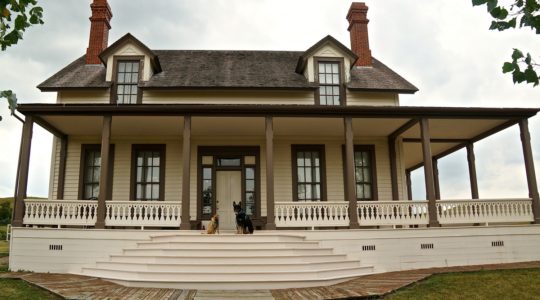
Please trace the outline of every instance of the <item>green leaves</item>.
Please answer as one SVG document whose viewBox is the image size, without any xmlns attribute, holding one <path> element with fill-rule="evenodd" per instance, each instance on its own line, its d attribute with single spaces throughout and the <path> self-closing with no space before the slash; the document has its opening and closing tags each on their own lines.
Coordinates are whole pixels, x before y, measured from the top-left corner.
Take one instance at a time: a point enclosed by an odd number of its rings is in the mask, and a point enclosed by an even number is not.
<svg viewBox="0 0 540 300">
<path fill-rule="evenodd" d="M 12 116 L 14 114 L 16 109 L 17 109 L 18 104 L 17 103 L 17 98 L 15 93 L 14 93 L 10 90 L 3 90 L 5 91 L 0 91 L 0 98 L 6 98 L 8 102 L 9 108 L 11 112 Z"/>
<path fill-rule="evenodd" d="M 8 47 L 17 44 L 23 37 L 24 31 L 30 26 L 38 24 L 43 24 L 43 9 L 37 5 L 37 0 L 0 0 L 0 48 L 3 52 Z"/>
<path fill-rule="evenodd" d="M 510 4 L 505 6 L 499 4 L 497 0 L 471 0 L 474 6 L 486 5 L 487 10 L 494 19 L 488 29 L 502 31 L 512 28 L 516 28 L 519 23 L 519 28 L 528 27 L 536 32 L 536 34 L 540 34 L 540 1 L 536 0 L 512 0 Z M 502 67 L 503 73 L 512 73 L 513 83 L 531 83 L 535 86 L 539 85 L 539 77 L 535 69 L 539 65 L 535 63 L 529 53 L 525 56 L 522 51 L 514 48 L 511 58 L 512 62 L 505 62 Z"/>
</svg>

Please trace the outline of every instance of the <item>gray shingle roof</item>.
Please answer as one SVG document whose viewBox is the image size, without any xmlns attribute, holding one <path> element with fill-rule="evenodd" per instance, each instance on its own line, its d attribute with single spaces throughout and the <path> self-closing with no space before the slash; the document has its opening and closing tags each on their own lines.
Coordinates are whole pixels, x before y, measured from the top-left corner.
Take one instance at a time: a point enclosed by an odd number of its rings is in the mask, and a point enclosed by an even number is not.
<svg viewBox="0 0 540 300">
<path fill-rule="evenodd" d="M 141 84 L 141 88 L 150 88 L 154 89 L 165 88 L 192 89 L 199 88 L 245 88 L 268 89 L 308 89 L 317 87 L 314 83 L 309 83 L 303 75 L 295 72 L 299 57 L 305 52 L 291 51 L 221 51 L 191 50 L 153 50 L 159 59 L 163 71 L 153 75 L 149 81 Z M 43 91 L 54 91 L 62 89 L 79 88 L 109 88 L 111 83 L 105 81 L 105 67 L 101 65 L 85 65 L 84 55 L 42 83 L 37 87 Z M 370 90 L 393 91 L 403 93 L 413 93 L 417 91 L 415 87 L 383 64 L 374 58 L 373 68 L 353 68 L 351 75 L 351 81 L 347 85 L 350 89 L 359 90 Z"/>
</svg>

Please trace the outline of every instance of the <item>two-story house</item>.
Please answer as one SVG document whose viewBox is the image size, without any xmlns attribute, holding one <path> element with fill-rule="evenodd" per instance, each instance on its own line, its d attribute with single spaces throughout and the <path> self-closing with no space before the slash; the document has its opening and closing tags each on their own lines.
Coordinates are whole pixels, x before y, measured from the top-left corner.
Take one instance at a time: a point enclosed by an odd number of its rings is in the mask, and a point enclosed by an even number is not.
<svg viewBox="0 0 540 300">
<path fill-rule="evenodd" d="M 515 236 L 526 231 L 539 247 L 540 230 L 530 223 L 540 223 L 540 207 L 527 122 L 540 109 L 416 107 L 399 106 L 399 94 L 415 94 L 417 88 L 372 55 L 369 47 L 367 5 L 353 2 L 348 13 L 350 48 L 328 35 L 304 51 L 240 51 L 156 50 L 129 34 L 108 45 L 111 11 L 106 0 L 93 0 L 88 52 L 37 86 L 44 92 L 57 92 L 57 104 L 21 104 L 17 110 L 25 116 L 14 213 L 11 269 L 92 274 L 131 285 L 154 286 L 196 286 L 204 283 L 203 275 L 187 268 L 183 259 L 192 257 L 196 238 L 220 239 L 199 234 L 213 215 L 219 213 L 222 232 L 236 227 L 232 203 L 240 201 L 258 229 L 252 239 L 266 237 L 292 246 L 300 242 L 306 250 L 295 258 L 303 260 L 333 246 L 332 255 L 347 255 L 310 272 L 270 276 L 272 263 L 259 268 L 278 286 L 299 286 L 327 284 L 369 272 L 433 266 L 540 259 Z M 530 199 L 479 199 L 475 168 L 473 143 L 516 124 L 520 125 Z M 33 124 L 40 125 L 55 135 L 48 200 L 26 200 L 26 191 Z M 472 196 L 469 200 L 443 200 L 438 190 L 437 159 L 466 147 Z M 125 249 L 153 259 L 167 252 L 157 245 L 176 252 L 177 261 L 163 260 L 162 264 L 179 264 L 178 269 L 162 273 L 120 264 L 141 264 L 134 255 L 107 263 L 98 261 Z M 411 201 L 410 171 L 424 167 L 427 201 Z M 464 259 L 448 251 L 453 242 L 487 250 Z M 477 243 L 508 238 L 506 255 L 491 251 L 491 244 Z M 439 250 L 431 258 L 402 259 L 416 255 L 420 249 Z M 478 227 L 479 223 L 520 224 L 506 227 Z M 221 235 L 223 239 L 233 244 L 248 237 Z M 322 248 L 310 249 L 304 239 L 317 241 Z M 260 251 L 261 240 L 252 240 L 251 252 Z M 268 257 L 282 255 L 271 252 L 256 259 L 260 265 Z M 282 257 L 281 264 L 292 263 L 294 258 Z M 245 270 L 247 281 L 258 277 Z M 389 243 L 414 243 L 389 246 Z"/>
</svg>

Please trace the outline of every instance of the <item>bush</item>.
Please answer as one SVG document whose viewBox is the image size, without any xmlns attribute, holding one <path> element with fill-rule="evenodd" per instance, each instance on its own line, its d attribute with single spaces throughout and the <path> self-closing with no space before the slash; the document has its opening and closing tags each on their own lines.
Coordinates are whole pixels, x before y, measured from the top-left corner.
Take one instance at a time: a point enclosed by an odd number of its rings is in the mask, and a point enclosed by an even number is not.
<svg viewBox="0 0 540 300">
<path fill-rule="evenodd" d="M 8 201 L 4 201 L 0 203 L 0 225 L 2 225 L 9 224 L 11 221 L 12 210 Z"/>
</svg>

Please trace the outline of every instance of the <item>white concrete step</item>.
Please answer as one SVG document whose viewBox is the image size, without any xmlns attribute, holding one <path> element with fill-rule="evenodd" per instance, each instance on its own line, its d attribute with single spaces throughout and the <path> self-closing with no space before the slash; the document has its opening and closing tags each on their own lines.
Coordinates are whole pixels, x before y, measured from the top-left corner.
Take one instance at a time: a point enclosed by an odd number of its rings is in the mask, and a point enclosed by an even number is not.
<svg viewBox="0 0 540 300">
<path fill-rule="evenodd" d="M 288 241 L 284 242 L 272 241 L 260 241 L 241 240 L 237 241 L 195 241 L 191 242 L 177 241 L 171 241 L 159 242 L 155 241 L 145 242 L 137 242 L 137 249 L 214 249 L 218 251 L 222 249 L 239 249 L 243 250 L 258 249 L 276 249 L 280 248 L 295 249 L 317 248 L 319 246 L 319 242 L 313 241 Z"/>
<path fill-rule="evenodd" d="M 130 262 L 97 262 L 96 268 L 101 269 L 119 270 L 126 271 L 157 272 L 161 271 L 168 272 L 178 271 L 187 272 L 214 272 L 223 273 L 227 272 L 232 274 L 246 272 L 260 272 L 263 270 L 268 272 L 305 271 L 313 271 L 338 268 L 360 267 L 359 261 L 349 260 L 341 261 L 305 262 L 293 262 L 285 263 L 281 262 L 269 263 L 265 261 L 256 263 L 231 263 L 221 262 L 223 263 L 202 264 L 195 261 L 188 263 L 152 263 Z"/>
<path fill-rule="evenodd" d="M 310 255 L 333 254 L 333 248 L 320 248 L 290 249 L 251 249 L 247 250 L 229 249 L 221 249 L 217 251 L 213 249 L 146 249 L 132 248 L 132 249 L 123 249 L 124 254 L 129 255 L 135 255 L 158 256 L 166 255 L 185 256 L 205 256 L 209 257 L 218 255 L 225 257 L 269 256 L 294 255 L 304 255 L 308 256 Z"/>
<path fill-rule="evenodd" d="M 186 234 L 176 233 L 178 234 L 156 235 L 150 237 L 151 241 L 162 242 L 168 241 L 175 242 L 195 242 L 210 241 L 208 242 L 218 241 L 222 242 L 229 241 L 235 242 L 236 241 L 269 242 L 304 241 L 306 237 L 291 235 L 272 235 L 268 234 L 260 235 L 255 234 L 251 235 L 229 234 L 215 234 L 217 235 L 200 234 L 196 235 L 194 234 L 184 235 Z"/>
<path fill-rule="evenodd" d="M 214 256 L 194 256 L 164 255 L 158 256 L 150 255 L 110 255 L 110 262 L 147 263 L 170 264 L 177 264 L 197 262 L 199 264 L 217 264 L 225 262 L 232 264 L 251 263 L 259 263 L 263 262 L 267 264 L 303 262 L 324 262 L 328 261 L 339 262 L 347 259 L 346 255 L 338 254 L 330 254 L 303 256 L 297 255 L 285 255 L 279 256 L 269 255 L 250 256 L 224 257 L 218 253 Z"/>
<path fill-rule="evenodd" d="M 186 283 L 203 282 L 211 283 L 224 282 L 244 282 L 291 281 L 301 282 L 306 281 L 331 279 L 340 278 L 348 278 L 371 272 L 372 267 L 352 267 L 302 271 L 273 271 L 261 270 L 250 272 L 216 272 L 172 271 L 168 272 L 162 271 L 133 271 L 102 268 L 83 268 L 83 275 L 112 279 L 134 281 L 161 282 L 182 282 Z"/>
</svg>

